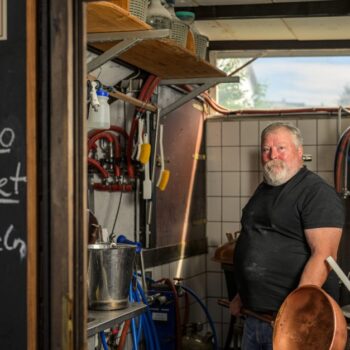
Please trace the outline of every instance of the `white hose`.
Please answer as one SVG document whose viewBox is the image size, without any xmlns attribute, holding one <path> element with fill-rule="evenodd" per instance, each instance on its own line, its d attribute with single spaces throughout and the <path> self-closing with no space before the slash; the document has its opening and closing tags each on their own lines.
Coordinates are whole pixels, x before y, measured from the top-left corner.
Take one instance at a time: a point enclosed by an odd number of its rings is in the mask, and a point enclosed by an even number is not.
<svg viewBox="0 0 350 350">
<path fill-rule="evenodd" d="M 326 259 L 327 262 L 343 283 L 350 293 L 350 281 L 333 258 L 334 257 L 330 256 Z"/>
</svg>

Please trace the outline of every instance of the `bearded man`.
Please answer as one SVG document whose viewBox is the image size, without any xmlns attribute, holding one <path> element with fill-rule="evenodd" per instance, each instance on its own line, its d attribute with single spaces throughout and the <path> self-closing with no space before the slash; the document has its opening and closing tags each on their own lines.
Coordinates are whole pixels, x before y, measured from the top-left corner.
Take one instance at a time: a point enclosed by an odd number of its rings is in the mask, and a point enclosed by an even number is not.
<svg viewBox="0 0 350 350">
<path fill-rule="evenodd" d="M 261 160 L 265 180 L 260 184 L 242 212 L 241 233 L 235 249 L 234 264 L 238 293 L 231 302 L 230 310 L 233 315 L 238 316 L 242 307 L 263 316 L 274 316 L 289 293 L 299 286 L 310 284 L 322 287 L 336 299 L 339 286 L 336 276 L 330 270 L 325 260 L 329 256 L 336 257 L 344 223 L 344 209 L 341 201 L 333 188 L 317 175 L 303 166 L 303 154 L 302 137 L 299 129 L 287 123 L 273 123 L 264 129 L 261 136 Z M 245 319 L 241 350 L 272 350 L 272 328 L 270 324 L 254 317 L 249 316 Z"/>
</svg>

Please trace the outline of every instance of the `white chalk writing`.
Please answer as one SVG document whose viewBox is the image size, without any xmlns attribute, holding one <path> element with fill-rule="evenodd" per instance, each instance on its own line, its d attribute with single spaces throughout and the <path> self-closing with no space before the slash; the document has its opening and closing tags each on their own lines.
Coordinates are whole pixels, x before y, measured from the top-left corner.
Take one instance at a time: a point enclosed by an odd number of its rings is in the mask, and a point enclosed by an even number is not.
<svg viewBox="0 0 350 350">
<path fill-rule="evenodd" d="M 0 236 L 0 252 L 3 251 L 9 251 L 18 250 L 21 260 L 22 260 L 26 257 L 27 253 L 27 248 L 26 244 L 22 239 L 18 238 L 12 238 L 14 229 L 14 225 L 10 225 L 6 231 L 5 235 L 4 236 Z"/>
<path fill-rule="evenodd" d="M 14 176 L 12 176 L 0 178 L 0 203 L 7 204 L 14 204 L 19 203 L 19 199 L 15 197 L 19 195 L 19 182 L 27 182 L 27 178 L 24 176 L 20 176 L 21 168 L 21 163 L 19 162 L 18 161 L 16 171 Z"/>
<path fill-rule="evenodd" d="M 10 153 L 11 151 L 11 147 L 15 139 L 15 135 L 14 131 L 10 128 L 4 128 L 0 133 L 0 153 Z"/>
</svg>

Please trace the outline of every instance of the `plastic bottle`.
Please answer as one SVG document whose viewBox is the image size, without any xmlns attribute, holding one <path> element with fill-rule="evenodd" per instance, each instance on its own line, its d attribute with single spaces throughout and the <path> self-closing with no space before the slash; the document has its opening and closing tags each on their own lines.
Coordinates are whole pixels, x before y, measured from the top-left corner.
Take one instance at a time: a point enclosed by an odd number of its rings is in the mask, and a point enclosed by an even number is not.
<svg viewBox="0 0 350 350">
<path fill-rule="evenodd" d="M 167 9 L 162 5 L 160 0 L 151 0 L 151 2 L 147 12 L 146 22 L 156 29 L 170 29 L 171 27 L 171 16 Z"/>
<path fill-rule="evenodd" d="M 96 110 L 90 106 L 89 112 L 88 123 L 88 130 L 95 129 L 110 129 L 110 107 L 108 103 L 109 95 L 104 89 L 100 89 L 96 92 L 99 103 L 99 106 L 96 106 Z"/>
</svg>

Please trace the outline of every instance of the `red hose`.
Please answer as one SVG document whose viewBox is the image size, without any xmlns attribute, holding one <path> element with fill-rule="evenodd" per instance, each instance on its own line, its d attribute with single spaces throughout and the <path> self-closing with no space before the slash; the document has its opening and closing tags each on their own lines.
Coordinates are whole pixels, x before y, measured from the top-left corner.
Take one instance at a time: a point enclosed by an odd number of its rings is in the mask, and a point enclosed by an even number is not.
<svg viewBox="0 0 350 350">
<path fill-rule="evenodd" d="M 95 183 L 93 186 L 94 189 L 98 191 L 113 192 L 131 192 L 132 190 L 133 189 L 131 184 L 110 184 L 106 185 L 99 183 Z"/>
<path fill-rule="evenodd" d="M 130 322 L 132 322 L 128 319 L 127 321 L 126 319 L 120 338 L 118 346 L 118 350 L 123 350 L 123 349 L 125 345 L 128 332 L 128 331 L 130 327 Z"/>
<path fill-rule="evenodd" d="M 115 161 L 114 170 L 114 175 L 117 177 L 121 176 L 121 171 L 119 163 L 120 163 L 121 155 L 121 147 L 119 137 L 118 135 L 112 134 L 114 141 L 114 157 Z"/>
<path fill-rule="evenodd" d="M 185 292 L 185 309 L 184 318 L 182 323 L 183 329 L 185 325 L 189 323 L 189 306 L 190 308 L 189 301 L 189 296 L 187 292 Z"/>
<path fill-rule="evenodd" d="M 94 143 L 98 140 L 100 135 L 106 135 L 106 134 L 111 138 L 112 142 L 113 140 L 112 136 L 107 133 L 112 131 L 122 135 L 124 136 L 126 141 L 130 140 L 129 139 L 129 136 L 125 131 L 124 129 L 118 126 L 111 125 L 110 129 L 106 129 L 94 130 L 89 133 L 88 149 L 90 150 L 93 146 L 94 148 Z M 135 171 L 131 161 L 131 156 L 126 155 L 127 161 L 127 171 L 129 178 L 135 178 Z M 115 169 L 115 174 L 116 176 L 120 176 L 120 169 Z"/>
<path fill-rule="evenodd" d="M 95 135 L 105 131 L 111 130 L 116 132 L 122 134 L 126 140 L 128 139 L 128 135 L 124 129 L 118 126 L 112 125 L 111 124 L 110 129 L 96 129 L 89 131 L 88 136 L 89 139 L 95 136 Z"/>
<path fill-rule="evenodd" d="M 99 170 L 101 174 L 104 178 L 108 178 L 109 177 L 109 173 L 105 170 L 97 160 L 90 158 L 88 158 L 88 164 L 94 167 Z"/>
<path fill-rule="evenodd" d="M 108 142 L 113 143 L 114 143 L 114 141 L 113 136 L 108 133 L 103 131 L 95 135 L 91 138 L 88 141 L 88 149 L 89 151 L 98 140 L 103 139 L 103 138 L 108 140 Z"/>
</svg>

